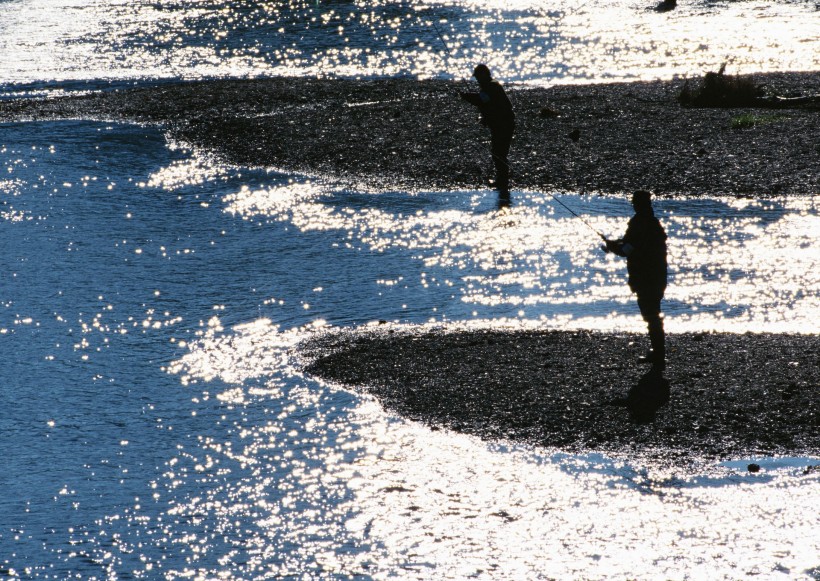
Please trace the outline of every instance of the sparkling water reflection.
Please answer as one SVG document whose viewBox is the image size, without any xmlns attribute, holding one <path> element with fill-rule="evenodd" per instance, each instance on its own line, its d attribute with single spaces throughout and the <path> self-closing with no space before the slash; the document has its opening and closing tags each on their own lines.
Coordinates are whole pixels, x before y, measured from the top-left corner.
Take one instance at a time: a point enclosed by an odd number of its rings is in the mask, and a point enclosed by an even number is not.
<svg viewBox="0 0 820 581">
<path fill-rule="evenodd" d="M 476 62 L 487 62 L 501 79 L 542 84 L 554 81 L 670 78 L 676 75 L 700 75 L 729 60 L 731 73 L 819 69 L 820 13 L 812 2 L 715 2 L 707 0 L 681 4 L 676 10 L 661 14 L 649 9 L 658 3 L 646 0 L 543 3 L 539 0 L 455 0 L 439 2 L 377 1 L 334 2 L 330 1 L 249 2 L 166 0 L 71 2 L 54 3 L 50 0 L 15 0 L 0 11 L 0 50 L 6 57 L 0 64 L 0 79 L 38 92 L 42 82 L 67 81 L 61 88 L 89 88 L 83 81 L 288 75 L 357 76 L 411 75 L 422 77 L 464 78 Z"/>
<path fill-rule="evenodd" d="M 622 234 L 632 210 L 627 200 L 557 194 L 582 217 L 574 218 L 548 195 L 517 193 L 512 207 L 497 212 L 492 195 L 482 192 L 427 193 L 386 193 L 338 197 L 340 193 L 321 184 L 297 183 L 256 190 L 243 186 L 239 192 L 226 196 L 227 211 L 259 224 L 288 222 L 302 231 L 337 231 L 343 240 L 338 246 L 373 253 L 408 252 L 417 266 L 376 281 L 386 294 L 411 288 L 415 297 L 430 297 L 429 322 L 476 317 L 534 319 L 551 324 L 611 329 L 641 329 L 632 298 L 623 285 L 623 263 L 597 252 L 595 229 L 614 238 Z M 731 200 L 657 200 L 654 206 L 668 233 L 671 271 L 666 311 L 669 330 L 772 331 L 815 333 L 820 293 L 820 252 L 817 247 L 820 219 L 818 202 L 812 198 L 775 201 Z"/>
<path fill-rule="evenodd" d="M 357 192 L 297 177 L 216 165 L 179 148 L 168 149 L 159 131 L 141 127 L 71 122 L 0 126 L 3 281 L 0 314 L 2 456 L 7 462 L 0 478 L 0 568 L 11 577 L 53 579 L 152 578 L 238 579 L 278 577 L 523 578 L 681 577 L 816 577 L 819 561 L 817 506 L 820 459 L 760 460 L 761 473 L 745 473 L 746 458 L 702 473 L 629 464 L 598 455 L 572 456 L 546 449 L 530 450 L 437 431 L 386 414 L 374 401 L 301 375 L 297 343 L 318 332 L 384 320 L 400 325 L 590 327 L 626 330 L 643 327 L 624 282 L 623 264 L 599 253 L 595 234 L 545 196 L 516 191 L 513 206 L 499 211 L 492 192 Z M 667 309 L 670 329 L 813 331 L 818 292 L 818 205 L 813 199 L 767 201 L 659 200 L 658 211 L 671 236 L 672 281 Z M 595 228 L 612 235 L 622 232 L 630 209 L 625 200 L 567 195 L 562 197 Z"/>
</svg>

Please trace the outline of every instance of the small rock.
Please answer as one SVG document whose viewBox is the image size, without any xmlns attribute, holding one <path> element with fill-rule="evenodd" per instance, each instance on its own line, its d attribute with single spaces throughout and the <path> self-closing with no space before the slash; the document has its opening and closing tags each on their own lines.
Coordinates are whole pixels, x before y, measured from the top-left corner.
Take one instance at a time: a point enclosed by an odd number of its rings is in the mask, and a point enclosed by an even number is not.
<svg viewBox="0 0 820 581">
<path fill-rule="evenodd" d="M 665 12 L 670 11 L 676 8 L 677 4 L 676 0 L 664 0 L 657 4 L 654 8 L 655 11 L 660 12 Z"/>
<path fill-rule="evenodd" d="M 747 467 L 748 472 L 752 473 L 756 473 L 760 471 L 760 465 L 755 463 L 750 463 Z"/>
</svg>

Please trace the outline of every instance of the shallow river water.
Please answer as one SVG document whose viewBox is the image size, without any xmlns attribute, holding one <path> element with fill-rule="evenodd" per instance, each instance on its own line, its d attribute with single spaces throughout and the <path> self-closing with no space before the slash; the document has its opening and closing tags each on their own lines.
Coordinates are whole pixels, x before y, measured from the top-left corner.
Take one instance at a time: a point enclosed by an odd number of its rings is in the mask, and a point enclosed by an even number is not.
<svg viewBox="0 0 820 581">
<path fill-rule="evenodd" d="M 745 458 L 693 472 L 544 449 L 528 449 L 430 429 L 386 414 L 375 401 L 300 374 L 297 342 L 318 332 L 385 321 L 400 326 L 586 328 L 643 331 L 625 282 L 624 264 L 600 252 L 594 228 L 611 236 L 622 232 L 631 210 L 626 200 L 554 193 L 588 223 L 570 215 L 548 195 L 515 191 L 512 207 L 500 209 L 492 191 L 356 193 L 330 183 L 258 170 L 224 167 L 167 142 L 155 128 L 82 122 L 0 125 L 3 293 L 0 317 L 2 404 L 0 452 L 6 463 L 0 477 L 0 569 L 22 578 L 386 578 L 740 578 L 818 578 L 818 505 L 818 458 Z M 657 213 L 670 234 L 671 280 L 665 308 L 669 330 L 816 332 L 820 278 L 820 203 L 813 200 L 658 200 Z M 756 475 L 744 471 L 752 459 L 763 467 Z"/>
<path fill-rule="evenodd" d="M 441 1 L 379 0 L 374 1 L 296 0 L 270 2 L 219 0 L 97 0 L 4 0 L 0 5 L 0 88 L 16 93 L 84 89 L 139 80 L 171 80 L 215 77 L 304 76 L 468 78 L 476 63 L 485 61 L 500 80 L 536 84 L 666 79 L 678 76 L 698 77 L 727 63 L 729 73 L 820 70 L 820 10 L 813 0 L 782 0 L 777 2 L 704 0 L 684 1 L 672 12 L 655 12 L 659 0 L 445 0 Z"/>
<path fill-rule="evenodd" d="M 322 179 L 227 167 L 172 143 L 156 128 L 71 121 L 59 123 L 0 124 L 0 454 L 0 576 L 29 579 L 701 579 L 820 579 L 820 472 L 815 458 L 741 458 L 697 469 L 661 467 L 594 454 L 572 455 L 436 431 L 385 413 L 373 400 L 301 374 L 298 343 L 307 337 L 386 321 L 397 328 L 552 328 L 645 331 L 625 283 L 624 263 L 599 251 L 597 230 L 611 237 L 623 232 L 631 210 L 626 199 L 515 191 L 512 207 L 500 209 L 492 191 L 361 193 Z M 682 1 L 672 13 L 653 12 L 654 1 L 445 0 L 437 1 L 0 0 L 0 99 L 211 77 L 302 76 L 464 78 L 482 60 L 506 83 L 544 84 L 700 76 L 726 62 L 730 73 L 820 70 L 820 11 L 815 1 Z M 820 202 L 815 198 L 784 200 L 661 200 L 655 207 L 670 236 L 671 282 L 664 306 L 669 331 L 817 333 L 820 293 Z M 761 465 L 760 473 L 746 472 L 750 460 Z M 552 194 L 587 221 L 571 216 Z"/>
</svg>

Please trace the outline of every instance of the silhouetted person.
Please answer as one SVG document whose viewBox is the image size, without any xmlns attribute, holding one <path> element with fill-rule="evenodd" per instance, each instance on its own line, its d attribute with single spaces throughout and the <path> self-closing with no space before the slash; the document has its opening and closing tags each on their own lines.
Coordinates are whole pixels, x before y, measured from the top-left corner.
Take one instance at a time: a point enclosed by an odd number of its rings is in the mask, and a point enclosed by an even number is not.
<svg viewBox="0 0 820 581">
<path fill-rule="evenodd" d="M 500 199 L 509 198 L 509 169 L 508 156 L 515 127 L 515 118 L 511 103 L 502 86 L 493 79 L 487 65 L 480 64 L 475 67 L 473 75 L 479 83 L 480 91 L 476 93 L 460 93 L 461 98 L 476 106 L 480 110 L 482 124 L 488 127 L 491 133 L 491 152 L 496 172 L 495 187 L 499 191 Z"/>
<path fill-rule="evenodd" d="M 667 235 L 654 213 L 651 202 L 651 197 L 648 191 L 639 190 L 633 194 L 632 201 L 635 214 L 630 220 L 624 237 L 619 240 L 606 240 L 604 250 L 627 258 L 628 284 L 637 297 L 637 302 L 643 318 L 647 323 L 652 350 L 642 361 L 651 363 L 659 369 L 665 368 L 665 340 L 661 310 L 661 303 L 667 284 Z"/>
</svg>

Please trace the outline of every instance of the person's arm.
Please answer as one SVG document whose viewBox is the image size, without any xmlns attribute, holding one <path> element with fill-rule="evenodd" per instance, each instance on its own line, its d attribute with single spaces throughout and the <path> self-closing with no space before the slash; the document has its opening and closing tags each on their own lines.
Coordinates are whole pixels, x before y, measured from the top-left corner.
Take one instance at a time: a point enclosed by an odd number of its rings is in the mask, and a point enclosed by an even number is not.
<svg viewBox="0 0 820 581">
<path fill-rule="evenodd" d="M 483 103 L 480 93 L 461 92 L 459 94 L 462 99 L 473 105 L 478 107 L 484 104 Z"/>
<path fill-rule="evenodd" d="M 488 108 L 488 103 L 489 97 L 486 92 L 482 91 L 478 93 L 460 93 L 461 98 L 477 107 L 480 113 L 480 118 L 481 124 L 487 126 L 488 124 L 488 117 L 489 113 Z"/>
<path fill-rule="evenodd" d="M 619 256 L 628 257 L 634 249 L 632 245 L 622 239 L 614 240 L 606 239 L 604 244 L 601 248 L 607 253 L 613 253 Z"/>
<path fill-rule="evenodd" d="M 625 234 L 621 239 L 613 240 L 605 239 L 605 244 L 601 248 L 606 252 L 610 252 L 622 257 L 628 257 L 635 251 L 635 241 L 640 230 L 639 224 L 634 216 L 629 222 Z"/>
</svg>

